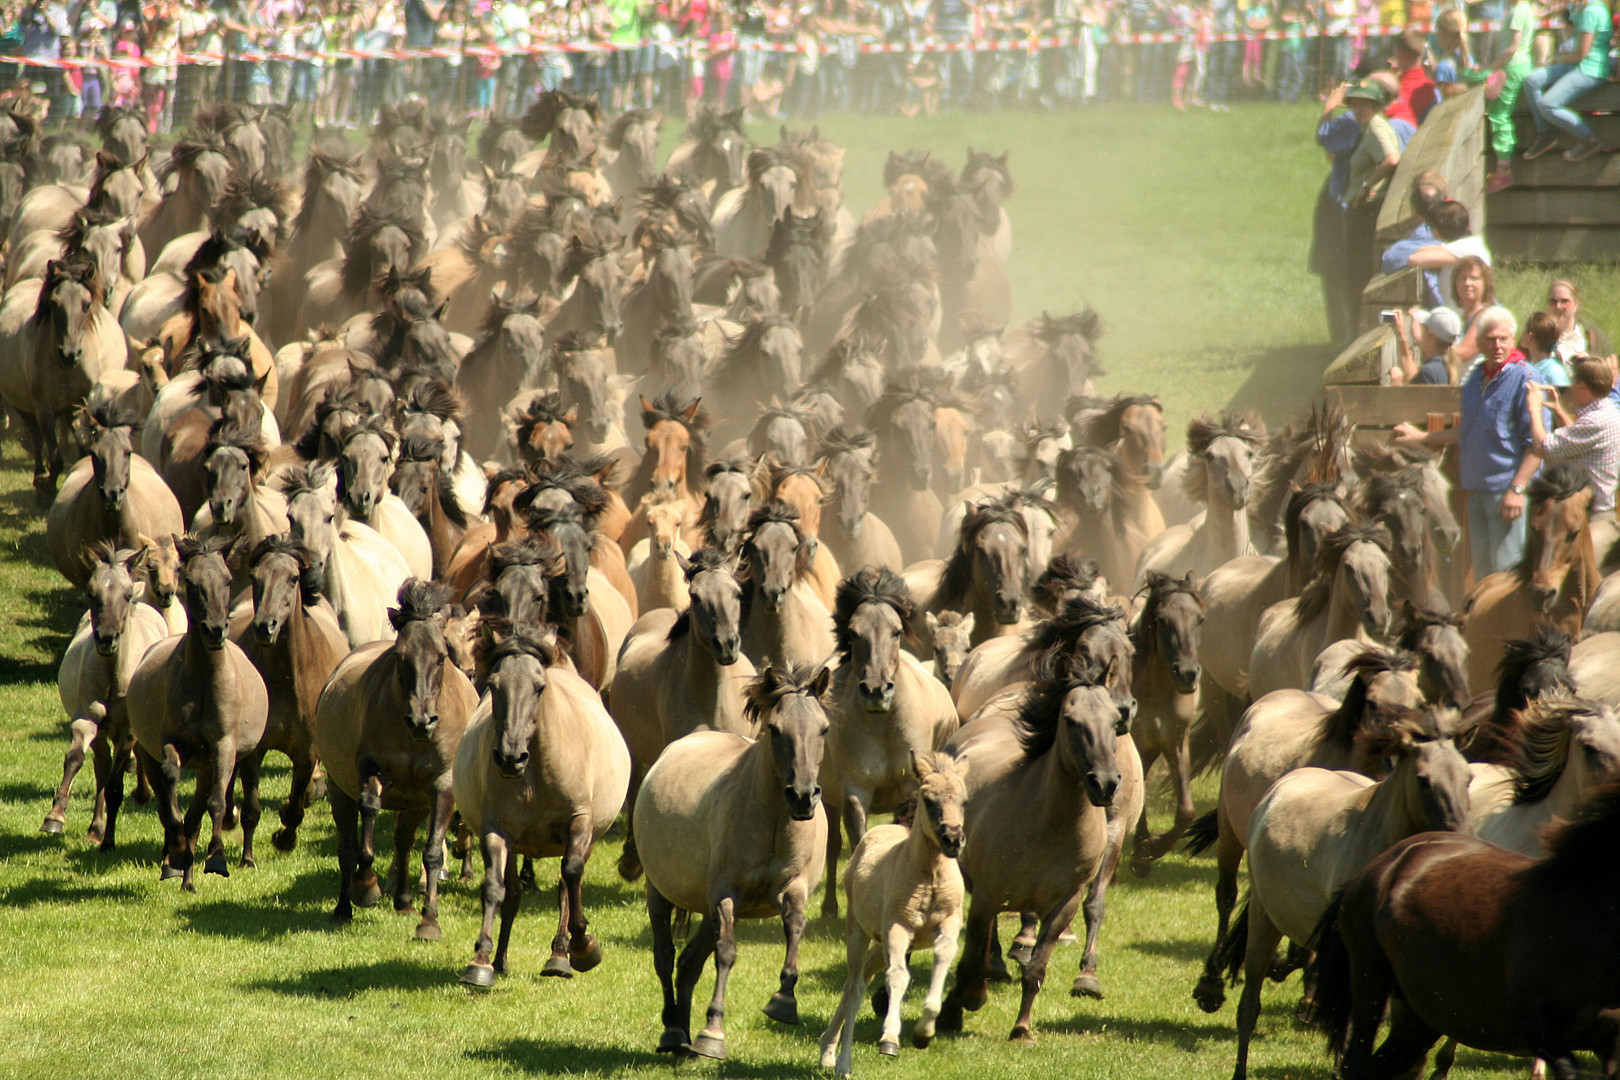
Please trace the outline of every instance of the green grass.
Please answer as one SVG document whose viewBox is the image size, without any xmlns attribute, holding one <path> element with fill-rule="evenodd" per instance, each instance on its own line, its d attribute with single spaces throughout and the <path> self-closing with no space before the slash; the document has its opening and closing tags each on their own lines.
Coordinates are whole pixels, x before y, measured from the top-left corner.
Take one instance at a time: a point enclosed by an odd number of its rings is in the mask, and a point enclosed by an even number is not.
<svg viewBox="0 0 1620 1080">
<path fill-rule="evenodd" d="M 374 908 L 339 930 L 326 921 L 337 888 L 333 833 L 323 806 L 312 811 L 295 854 L 276 853 L 261 835 L 259 869 L 200 879 L 195 896 L 156 880 L 160 833 L 152 809 L 126 803 L 119 853 L 104 857 L 83 842 L 91 787 L 88 769 L 79 782 L 64 839 L 36 833 L 59 773 L 65 726 L 52 684 L 56 662 L 83 605 L 47 566 L 41 515 L 14 456 L 0 470 L 0 824 L 0 1023 L 7 1032 L 0 1077 L 274 1077 L 624 1075 L 671 1068 L 656 1055 L 659 1000 L 640 895 L 613 875 L 618 837 L 597 852 L 587 873 L 586 905 L 608 954 L 601 968 L 568 982 L 537 977 L 554 927 L 555 864 L 546 865 L 513 934 L 512 973 L 490 994 L 468 993 L 455 982 L 479 928 L 478 891 L 457 883 L 444 891 L 442 943 L 412 941 L 413 920 Z M 1122 106 L 1080 114 L 949 117 L 931 121 L 828 119 L 822 130 L 848 145 L 847 192 L 857 213 L 875 199 L 885 151 L 916 145 L 960 162 L 963 145 L 1010 151 L 1020 190 L 1009 206 L 1015 232 L 1013 279 L 1022 316 L 1095 304 L 1107 323 L 1104 388 L 1160 392 L 1177 427 L 1197 409 L 1252 404 L 1278 420 L 1307 400 L 1326 358 L 1318 284 L 1304 269 L 1310 206 L 1325 165 L 1310 143 L 1312 110 L 1260 107 L 1221 116 Z M 1039 1046 L 1007 1046 L 1017 995 L 1000 986 L 963 1035 L 886 1063 L 875 1056 L 876 1023 L 859 1022 L 856 1067 L 860 1075 L 965 1077 L 1084 1076 L 1110 1080 L 1221 1080 L 1231 1074 L 1232 1009 L 1207 1017 L 1189 996 L 1212 930 L 1212 866 L 1172 855 L 1143 883 L 1126 874 L 1113 893 L 1102 943 L 1103 1003 L 1068 998 L 1079 950 L 1061 947 L 1036 1011 Z M 781 960 L 779 925 L 746 923 L 730 997 L 730 1064 L 683 1063 L 681 1074 L 794 1078 L 815 1072 L 816 1042 L 844 977 L 840 926 L 815 919 L 808 934 L 800 986 L 801 1028 L 781 1029 L 760 1016 Z M 1251 1063 L 1256 1078 L 1326 1077 L 1329 1064 L 1318 1042 L 1291 1021 L 1298 983 L 1270 989 Z M 1522 267 L 1505 273 L 1504 294 L 1524 313 L 1550 273 Z M 1457 1075 L 1516 1074 L 1524 1063 L 1464 1052 Z M 1616 275 L 1592 270 L 1583 275 L 1598 313 L 1620 296 Z M 287 790 L 288 775 L 277 759 L 266 780 L 267 829 Z M 1198 787 L 1202 807 L 1215 795 L 1209 779 Z"/>
</svg>

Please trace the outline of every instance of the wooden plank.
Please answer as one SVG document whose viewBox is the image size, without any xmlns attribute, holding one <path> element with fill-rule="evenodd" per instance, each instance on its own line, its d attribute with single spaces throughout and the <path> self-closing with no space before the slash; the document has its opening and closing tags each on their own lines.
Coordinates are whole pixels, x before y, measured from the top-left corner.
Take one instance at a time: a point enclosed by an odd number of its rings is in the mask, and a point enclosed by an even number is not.
<svg viewBox="0 0 1620 1080">
<path fill-rule="evenodd" d="M 1396 340 L 1393 327 L 1380 323 L 1362 333 L 1331 363 L 1322 376 L 1323 383 L 1328 385 L 1351 384 L 1367 384 L 1371 386 L 1387 381 L 1387 374 L 1395 362 Z"/>
<path fill-rule="evenodd" d="M 1539 226 L 1491 226 L 1486 235 L 1494 257 L 1550 262 L 1580 261 L 1585 262 L 1612 262 L 1620 260 L 1620 226 L 1577 226 L 1565 227 L 1543 225 Z"/>
<path fill-rule="evenodd" d="M 1437 413 L 1448 416 L 1460 410 L 1460 388 L 1452 386 L 1387 386 L 1331 385 L 1323 388 L 1328 400 L 1337 400 L 1358 427 L 1390 428 L 1401 422 L 1411 423 L 1423 428 L 1428 413 Z"/>
<path fill-rule="evenodd" d="M 1620 144 L 1620 114 L 1606 114 L 1584 117 L 1593 133 L 1607 145 Z M 1528 117 L 1515 119 L 1515 128 L 1520 151 L 1533 144 L 1536 138 L 1534 126 Z M 1563 162 L 1560 150 L 1545 157 L 1567 166 L 1573 163 Z M 1567 136 L 1561 136 L 1567 146 L 1570 140 Z"/>
<path fill-rule="evenodd" d="M 1387 308 L 1403 306 L 1418 303 L 1422 296 L 1422 271 L 1415 267 L 1405 267 L 1392 273 L 1377 275 L 1370 280 L 1363 292 L 1363 306 L 1373 305 Z"/>
<path fill-rule="evenodd" d="M 1483 122 L 1484 110 L 1483 87 L 1476 87 L 1434 106 L 1414 135 L 1392 177 L 1377 223 L 1377 237 L 1386 244 L 1410 233 L 1417 223 L 1409 201 L 1412 179 L 1422 172 L 1432 170 L 1441 172 L 1452 185 L 1452 197 L 1472 207 L 1481 205 L 1482 185 L 1476 186 L 1467 178 L 1456 175 L 1459 163 L 1456 153 L 1458 145 L 1467 146 Z"/>
<path fill-rule="evenodd" d="M 1527 162 L 1520 159 L 1514 163 L 1515 184 L 1507 192 L 1514 192 L 1524 189 L 1551 188 L 1611 188 L 1620 186 L 1620 155 L 1599 154 L 1580 162 L 1572 163 L 1563 161 L 1561 155 L 1553 154 Z M 1493 204 L 1496 200 L 1503 192 L 1489 198 Z"/>
<path fill-rule="evenodd" d="M 1490 205 L 1492 222 L 1498 226 L 1522 225 L 1546 227 L 1620 225 L 1620 197 L 1612 190 L 1599 188 L 1583 189 L 1572 188 L 1524 189 L 1515 186 L 1493 195 Z"/>
</svg>

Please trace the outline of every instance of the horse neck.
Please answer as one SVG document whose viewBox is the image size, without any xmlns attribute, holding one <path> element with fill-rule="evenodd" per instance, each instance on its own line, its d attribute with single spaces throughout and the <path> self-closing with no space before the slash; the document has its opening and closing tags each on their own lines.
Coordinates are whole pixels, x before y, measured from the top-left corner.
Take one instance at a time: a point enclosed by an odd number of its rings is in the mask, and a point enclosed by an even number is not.
<svg viewBox="0 0 1620 1080">
<path fill-rule="evenodd" d="M 1584 618 L 1602 576 L 1597 566 L 1591 532 L 1589 524 L 1578 542 L 1578 556 L 1570 565 L 1560 586 L 1558 600 L 1553 613 L 1555 623 L 1578 637 L 1584 625 Z"/>
<path fill-rule="evenodd" d="M 684 691 L 687 698 L 701 708 L 706 723 L 709 716 L 718 717 L 728 684 L 733 681 L 705 646 L 696 639 L 697 630 L 693 628 L 681 639 L 684 652 L 680 657 Z"/>
<path fill-rule="evenodd" d="M 1360 614 L 1355 609 L 1345 589 L 1339 587 L 1339 583 L 1335 581 L 1324 615 L 1318 621 L 1322 628 L 1322 635 L 1319 639 L 1322 645 L 1341 640 L 1358 637 L 1361 626 Z"/>
<path fill-rule="evenodd" d="M 650 553 L 648 559 L 647 581 L 649 601 L 674 600 L 681 598 L 684 581 L 684 575 L 675 556 L 675 549 L 672 544 L 669 557 L 661 557 L 655 550 Z M 647 606 L 650 611 L 656 606 L 671 606 L 649 602 Z"/>
<path fill-rule="evenodd" d="M 779 773 L 766 726 L 761 721 L 758 734 L 743 754 L 740 771 L 746 778 L 752 794 L 748 802 L 750 816 L 765 823 L 774 823 L 788 817 L 783 797 L 784 785 Z"/>
<path fill-rule="evenodd" d="M 1247 554 L 1251 550 L 1247 509 L 1235 508 L 1220 495 L 1212 495 L 1207 508 L 1205 522 L 1201 529 L 1206 551 L 1215 556 L 1218 563 Z"/>
<path fill-rule="evenodd" d="M 224 688 L 220 683 L 230 674 L 229 647 L 216 650 L 208 649 L 203 643 L 199 630 L 200 622 L 192 622 L 183 642 L 183 662 L 188 675 L 186 682 L 205 703 L 222 697 Z M 196 677 L 198 672 L 207 673 L 202 677 Z"/>
<path fill-rule="evenodd" d="M 1429 819 L 1423 812 L 1417 798 L 1417 784 L 1414 776 L 1415 766 L 1409 757 L 1403 757 L 1389 775 L 1369 789 L 1363 805 L 1360 826 L 1355 837 L 1370 859 L 1400 840 L 1429 828 Z M 1352 859 L 1357 866 L 1363 865 L 1367 859 Z"/>
</svg>

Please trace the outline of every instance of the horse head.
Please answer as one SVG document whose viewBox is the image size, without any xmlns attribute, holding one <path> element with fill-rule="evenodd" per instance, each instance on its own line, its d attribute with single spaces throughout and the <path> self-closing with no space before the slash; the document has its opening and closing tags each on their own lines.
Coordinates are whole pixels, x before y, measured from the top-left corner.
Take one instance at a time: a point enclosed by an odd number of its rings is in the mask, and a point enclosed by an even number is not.
<svg viewBox="0 0 1620 1080">
<path fill-rule="evenodd" d="M 1157 649 L 1165 664 L 1176 693 L 1190 694 L 1196 691 L 1201 670 L 1198 657 L 1204 613 L 1204 600 L 1194 572 L 1190 571 L 1181 580 L 1153 571 L 1149 571 L 1145 583 L 1147 598 L 1140 615 L 1140 634 L 1137 639 L 1136 652 L 1138 662 L 1145 662 L 1149 649 Z"/>
<path fill-rule="evenodd" d="M 966 781 L 969 769 L 968 762 L 943 751 L 932 752 L 912 750 L 910 754 L 912 773 L 918 784 L 918 814 L 911 827 L 922 827 L 947 858 L 955 858 L 960 854 L 965 838 L 965 818 L 964 807 L 968 792 Z"/>
<path fill-rule="evenodd" d="M 939 675 L 946 686 L 953 684 L 957 674 L 972 648 L 972 636 L 975 624 L 975 616 L 971 613 L 966 614 L 950 611 L 943 611 L 938 613 L 928 612 L 924 617 L 929 640 L 938 666 Z"/>
<path fill-rule="evenodd" d="M 147 561 L 147 549 L 119 549 L 110 540 L 91 544 L 86 552 L 91 571 L 87 585 L 88 602 L 93 643 L 97 653 L 105 657 L 112 656 L 116 651 L 127 624 L 129 613 L 136 601 L 136 583 Z"/>
<path fill-rule="evenodd" d="M 741 654 L 741 625 L 744 588 L 737 578 L 737 561 L 735 556 L 711 547 L 701 549 L 688 558 L 676 555 L 687 584 L 690 599 L 689 616 L 691 630 L 722 668 L 734 665 Z"/>
<path fill-rule="evenodd" d="M 253 609 L 252 632 L 256 644 L 267 648 L 275 646 L 282 631 L 295 619 L 300 608 L 317 602 L 322 594 L 321 582 L 315 577 L 308 549 L 301 543 L 285 535 L 265 537 L 254 549 L 249 559 Z"/>
<path fill-rule="evenodd" d="M 493 756 L 496 768 L 503 777 L 514 779 L 522 777 L 530 759 L 530 746 L 535 734 L 541 699 L 549 684 L 548 668 L 558 661 L 559 654 L 554 641 L 517 629 L 511 636 L 497 639 L 480 666 L 488 668 L 487 686 L 491 705 L 491 717 L 496 734 Z"/>
<path fill-rule="evenodd" d="M 734 460 L 711 462 L 705 469 L 707 485 L 699 523 L 704 526 L 709 543 L 722 551 L 734 550 L 747 529 L 753 490 L 747 462 Z"/>
<path fill-rule="evenodd" d="M 86 450 L 92 461 L 93 474 L 101 507 L 107 513 L 117 514 L 121 511 L 131 482 L 133 437 L 141 422 L 136 414 L 123 412 L 108 403 L 99 403 L 95 406 L 85 409 L 81 418 L 81 427 L 86 429 Z"/>
<path fill-rule="evenodd" d="M 756 725 L 762 738 L 767 738 L 788 811 L 793 820 L 811 821 L 821 803 L 820 773 L 829 723 L 821 702 L 829 685 L 831 672 L 823 665 L 800 664 L 781 671 L 768 664 L 746 688 L 745 717 Z"/>
<path fill-rule="evenodd" d="M 772 501 L 752 513 L 748 522 L 748 533 L 742 545 L 749 577 L 769 612 L 779 611 L 785 595 L 802 574 L 808 573 L 813 557 L 809 552 L 809 537 L 801 530 L 798 512 L 784 502 Z"/>
<path fill-rule="evenodd" d="M 838 656 L 855 683 L 856 695 L 868 713 L 889 712 L 893 708 L 902 641 L 915 608 L 904 580 L 888 568 L 864 567 L 839 584 L 836 595 L 834 619 Z"/>
<path fill-rule="evenodd" d="M 609 374 L 602 350 L 596 347 L 595 341 L 585 334 L 565 334 L 556 343 L 553 352 L 553 361 L 564 404 L 575 411 L 578 424 L 582 425 L 591 441 L 600 445 L 610 437 L 614 421 L 610 411 Z"/>
<path fill-rule="evenodd" d="M 829 432 L 822 442 L 822 473 L 833 489 L 832 501 L 835 518 L 841 531 L 852 540 L 858 538 L 869 509 L 870 488 L 876 475 L 875 437 L 867 431 L 851 431 L 838 427 Z"/>
<path fill-rule="evenodd" d="M 344 432 L 337 461 L 339 495 L 352 514 L 363 520 L 369 520 L 387 493 L 398 439 L 381 418 L 369 417 Z"/>
<path fill-rule="evenodd" d="M 1548 465 L 1532 480 L 1529 489 L 1528 534 L 1523 573 L 1537 607 L 1543 615 L 1552 613 L 1571 570 L 1580 567 L 1591 570 L 1594 559 L 1589 524 L 1589 512 L 1593 496 L 1590 479 L 1585 469 L 1573 463 L 1561 462 Z"/>
<path fill-rule="evenodd" d="M 214 652 L 224 647 L 228 637 L 234 562 L 237 538 L 222 536 L 201 540 L 189 536 L 175 540 L 181 564 L 180 583 L 190 631 L 197 634 L 204 647 Z"/>
</svg>

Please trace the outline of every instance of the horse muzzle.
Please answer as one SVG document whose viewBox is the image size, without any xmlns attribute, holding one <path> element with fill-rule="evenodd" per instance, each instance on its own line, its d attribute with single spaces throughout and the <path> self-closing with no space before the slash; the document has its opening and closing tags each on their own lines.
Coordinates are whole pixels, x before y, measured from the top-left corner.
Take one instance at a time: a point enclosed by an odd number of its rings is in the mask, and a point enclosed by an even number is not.
<svg viewBox="0 0 1620 1080">
<path fill-rule="evenodd" d="M 955 858 L 959 857 L 965 841 L 963 830 L 957 826 L 940 826 L 936 834 L 941 853 L 948 858 Z"/>
<path fill-rule="evenodd" d="M 737 663 L 740 655 L 740 638 L 733 637 L 725 640 L 712 639 L 710 643 L 713 654 L 717 664 L 723 667 L 728 667 Z"/>
<path fill-rule="evenodd" d="M 1088 772 L 1083 780 L 1087 798 L 1095 806 L 1105 808 L 1112 805 L 1120 783 L 1120 773 L 1116 770 Z"/>
<path fill-rule="evenodd" d="M 1159 490 L 1162 485 L 1164 477 L 1164 466 L 1161 462 L 1148 466 L 1144 478 L 1145 486 L 1150 490 Z"/>
<path fill-rule="evenodd" d="M 237 506 L 236 499 L 222 500 L 210 504 L 211 512 L 217 524 L 230 524 L 235 522 Z"/>
<path fill-rule="evenodd" d="M 1171 679 L 1177 693 L 1182 694 L 1190 694 L 1196 690 L 1201 671 L 1199 665 L 1195 664 L 1188 668 L 1172 665 L 1170 669 Z"/>
<path fill-rule="evenodd" d="M 111 512 L 120 512 L 124 503 L 126 495 L 126 489 L 121 488 L 114 490 L 102 489 L 100 493 L 101 502 L 106 509 Z"/>
<path fill-rule="evenodd" d="M 807 792 L 801 791 L 791 785 L 784 789 L 784 796 L 791 818 L 797 821 L 807 821 L 812 819 L 821 802 L 821 789 L 818 785 Z"/>
<path fill-rule="evenodd" d="M 522 779 L 530 755 L 525 751 L 515 756 L 509 756 L 497 751 L 494 754 L 495 763 L 499 774 L 506 779 Z"/>
<path fill-rule="evenodd" d="M 215 625 L 205 623 L 198 628 L 199 637 L 204 647 L 211 651 L 217 651 L 223 649 L 226 643 L 228 635 L 228 625 Z"/>
<path fill-rule="evenodd" d="M 1008 626 L 1017 624 L 1021 620 L 1022 608 L 1022 597 L 1006 598 L 998 596 L 994 601 L 992 607 L 994 616 L 999 624 Z"/>
<path fill-rule="evenodd" d="M 592 441 L 599 444 L 606 442 L 611 432 L 611 425 L 609 421 L 604 419 L 590 421 L 587 426 L 588 433 Z"/>
<path fill-rule="evenodd" d="M 858 692 L 863 706 L 868 713 L 882 713 L 891 711 L 893 706 L 895 694 L 895 684 L 890 680 L 883 686 L 875 689 L 862 682 L 859 687 Z"/>
<path fill-rule="evenodd" d="M 261 622 L 256 620 L 253 626 L 254 641 L 259 645 L 266 647 L 274 646 L 278 640 L 282 625 L 280 620 L 268 620 Z"/>
<path fill-rule="evenodd" d="M 115 655 L 122 634 L 107 636 L 95 634 L 93 638 L 96 653 L 103 657 L 111 657 Z"/>
<path fill-rule="evenodd" d="M 1532 595 L 1538 611 L 1542 614 L 1550 614 L 1555 606 L 1558 596 L 1558 589 L 1533 584 L 1531 589 Z"/>
<path fill-rule="evenodd" d="M 779 611 L 786 593 L 785 589 L 772 590 L 768 589 L 762 589 L 762 596 L 767 610 L 774 613 Z"/>
<path fill-rule="evenodd" d="M 414 715 L 407 715 L 407 725 L 411 738 L 417 742 L 428 742 L 433 739 L 439 719 L 437 713 L 430 713 L 420 718 Z"/>
</svg>

